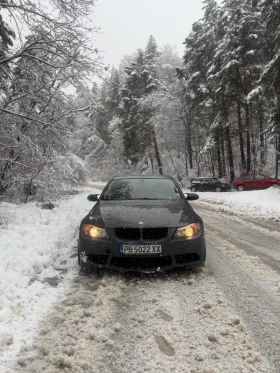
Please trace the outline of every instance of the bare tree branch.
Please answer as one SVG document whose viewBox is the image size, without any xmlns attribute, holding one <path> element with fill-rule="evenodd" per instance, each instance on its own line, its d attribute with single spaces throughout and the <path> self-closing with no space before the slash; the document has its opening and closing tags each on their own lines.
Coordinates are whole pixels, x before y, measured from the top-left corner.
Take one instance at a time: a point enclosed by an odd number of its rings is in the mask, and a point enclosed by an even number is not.
<svg viewBox="0 0 280 373">
<path fill-rule="evenodd" d="M 1 3 L 0 1 L 0 7 L 7 8 L 12 8 L 24 11 L 25 12 L 33 14 L 51 22 L 53 22 L 53 19 L 52 19 L 45 14 L 39 12 L 29 8 L 22 5 L 17 5 L 13 3 Z"/>
</svg>

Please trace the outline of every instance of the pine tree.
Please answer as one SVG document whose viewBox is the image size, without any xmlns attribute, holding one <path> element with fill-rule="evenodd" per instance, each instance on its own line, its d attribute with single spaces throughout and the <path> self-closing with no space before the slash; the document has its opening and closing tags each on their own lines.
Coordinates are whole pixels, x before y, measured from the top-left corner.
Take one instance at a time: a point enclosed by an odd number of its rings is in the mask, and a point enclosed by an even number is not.
<svg viewBox="0 0 280 373">
<path fill-rule="evenodd" d="M 199 122 L 205 124 L 200 126 L 200 132 L 205 134 L 208 138 L 207 145 L 203 151 L 210 153 L 212 174 L 215 170 L 213 163 L 216 153 L 218 164 L 218 171 L 219 177 L 223 177 L 223 173 L 220 147 L 223 140 L 223 133 L 219 126 L 215 126 L 211 128 L 211 124 L 214 120 L 217 112 L 214 96 L 213 88 L 208 80 L 209 74 L 213 69 L 212 63 L 214 58 L 214 54 L 217 43 L 217 19 L 219 19 L 219 14 L 220 10 L 215 0 L 204 0 L 204 7 L 205 14 L 203 20 L 196 22 L 193 26 L 192 31 L 185 41 L 186 47 L 186 51 L 184 57 L 186 68 L 185 74 L 187 85 L 185 94 L 188 96 L 188 104 L 186 108 L 187 123 L 186 130 L 186 140 L 189 156 L 190 169 L 192 166 L 193 148 L 201 148 L 199 136 L 194 144 L 193 128 L 197 122 L 196 118 L 200 118 Z"/>
<path fill-rule="evenodd" d="M 122 101 L 120 114 L 122 121 L 122 128 L 124 148 L 125 154 L 130 162 L 134 165 L 147 156 L 147 152 L 153 148 L 158 164 L 159 172 L 162 173 L 162 167 L 155 128 L 151 121 L 153 114 L 153 108 L 146 104 L 146 98 L 156 90 L 158 86 L 158 80 L 156 74 L 156 70 L 155 61 L 158 55 L 156 42 L 151 35 L 146 47 L 145 52 L 139 49 L 137 55 L 136 60 L 129 66 L 125 69 L 127 76 L 124 89 L 122 91 Z"/>
<path fill-rule="evenodd" d="M 144 157 L 146 148 L 147 139 L 145 135 L 143 118 L 141 113 L 139 100 L 146 94 L 147 78 L 147 73 L 145 72 L 144 57 L 143 51 L 139 49 L 138 51 L 136 60 L 129 66 L 125 69 L 127 76 L 124 89 L 122 91 L 122 100 L 120 114 L 122 121 L 122 129 L 124 148 L 125 155 L 132 165 L 136 165 L 140 159 Z"/>
<path fill-rule="evenodd" d="M 154 37 L 150 35 L 145 51 L 145 61 L 146 69 L 149 73 L 149 80 L 147 88 L 147 93 L 151 93 L 157 90 L 159 85 L 157 74 L 156 60 L 159 55 L 158 48 Z M 154 149 L 155 156 L 157 161 L 159 172 L 161 174 L 163 174 L 163 169 L 162 162 L 159 149 L 157 135 L 155 126 L 151 123 L 151 119 L 154 113 L 154 108 L 145 108 L 145 117 L 146 117 L 145 121 L 150 124 L 151 139 Z"/>
<path fill-rule="evenodd" d="M 276 141 L 276 177 L 278 177 L 280 164 L 280 67 L 280 27 L 279 23 L 280 11 L 280 0 L 268 1 L 262 0 L 259 5 L 261 9 L 266 28 L 265 32 L 266 42 L 265 54 L 266 58 L 266 64 L 260 80 L 262 87 L 266 94 L 270 102 L 269 106 L 272 110 L 270 108 L 270 125 L 269 129 L 271 133 L 275 135 Z"/>
<path fill-rule="evenodd" d="M 251 1 L 235 0 L 225 0 L 221 13 L 220 21 L 218 23 L 218 36 L 221 41 L 216 47 L 213 67 L 209 76 L 217 93 L 216 98 L 218 105 L 221 109 L 221 114 L 220 118 L 224 117 L 226 126 L 230 125 L 230 118 L 225 118 L 225 112 L 229 112 L 230 108 L 235 104 L 237 112 L 237 117 L 231 125 L 231 132 L 235 130 L 232 124 L 237 120 L 238 133 L 241 159 L 241 167 L 246 167 L 248 172 L 252 169 L 251 154 L 251 144 L 252 124 L 250 120 L 252 116 L 250 105 L 247 100 L 247 96 L 254 87 L 255 81 L 259 78 L 260 74 L 262 56 L 261 52 L 262 40 L 262 29 L 260 17 L 256 11 L 252 6 Z M 247 157 L 245 161 L 243 134 L 245 133 L 246 139 L 246 147 Z M 242 124 L 242 112 L 244 113 L 245 121 L 245 125 Z"/>
<path fill-rule="evenodd" d="M 119 109 L 121 96 L 120 98 L 120 92 L 121 84 L 118 69 L 117 71 L 114 67 L 111 72 L 110 81 L 109 79 L 108 88 L 108 98 L 107 100 L 108 108 L 110 112 L 111 120 L 116 114 L 117 116 Z"/>
<path fill-rule="evenodd" d="M 119 114 L 119 108 L 121 96 L 120 95 L 120 89 L 121 85 L 118 71 L 113 68 L 109 76 L 104 79 L 103 83 L 100 88 L 99 93 L 99 97 L 93 109 L 92 118 L 94 118 L 95 125 L 98 132 L 102 140 L 107 144 L 111 142 L 109 131 L 109 125 L 113 118 Z"/>
</svg>

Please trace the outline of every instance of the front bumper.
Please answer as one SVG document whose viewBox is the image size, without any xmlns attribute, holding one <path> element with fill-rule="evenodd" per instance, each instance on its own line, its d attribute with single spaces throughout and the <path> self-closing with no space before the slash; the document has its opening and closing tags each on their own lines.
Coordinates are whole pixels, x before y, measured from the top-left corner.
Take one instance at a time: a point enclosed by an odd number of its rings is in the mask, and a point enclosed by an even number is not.
<svg viewBox="0 0 280 373">
<path fill-rule="evenodd" d="M 99 239 L 91 239 L 87 237 L 80 231 L 79 244 L 79 260 L 81 267 L 88 268 L 106 268 L 121 271 L 162 271 L 178 267 L 190 267 L 188 268 L 200 267 L 204 265 L 206 254 L 205 240 L 203 231 L 199 236 L 191 240 L 181 239 L 172 239 L 177 228 L 169 228 L 167 238 L 154 241 L 132 240 L 130 241 L 117 239 L 114 235 L 114 229 L 106 229 L 110 238 L 109 240 Z M 123 244 L 136 245 L 161 245 L 162 249 L 161 254 L 135 255 L 122 254 L 119 247 Z"/>
</svg>

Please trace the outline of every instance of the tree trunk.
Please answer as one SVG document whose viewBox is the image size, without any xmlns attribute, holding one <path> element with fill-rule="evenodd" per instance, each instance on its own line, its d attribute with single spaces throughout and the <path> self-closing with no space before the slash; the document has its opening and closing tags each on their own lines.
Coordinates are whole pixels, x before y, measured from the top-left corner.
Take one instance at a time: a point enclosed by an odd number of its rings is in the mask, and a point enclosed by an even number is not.
<svg viewBox="0 0 280 373">
<path fill-rule="evenodd" d="M 234 172 L 234 167 L 233 156 L 231 139 L 229 126 L 227 126 L 225 130 L 227 147 L 228 155 L 228 162 L 230 173 L 230 182 L 233 182 L 235 177 Z"/>
<path fill-rule="evenodd" d="M 189 165 L 190 169 L 193 169 L 193 157 L 192 150 L 191 131 L 191 122 L 190 115 L 187 107 L 185 111 L 184 109 L 184 117 L 181 116 L 185 127 L 185 137 L 187 152 L 189 161 Z"/>
<path fill-rule="evenodd" d="M 222 178 L 223 176 L 223 170 L 222 163 L 221 152 L 220 139 L 218 134 L 216 137 L 216 146 L 218 169 L 218 178 Z"/>
<path fill-rule="evenodd" d="M 215 152 L 211 150 L 210 153 L 210 159 L 211 173 L 213 177 L 217 176 L 215 174 L 215 164 L 214 166 L 215 160 Z"/>
<path fill-rule="evenodd" d="M 258 109 L 259 124 L 260 140 L 260 162 L 262 169 L 265 165 L 265 151 L 264 146 L 265 148 L 264 139 L 264 121 L 263 108 L 262 104 L 259 104 Z"/>
<path fill-rule="evenodd" d="M 152 172 L 153 175 L 154 173 L 154 168 L 153 159 L 150 153 L 150 157 Z"/>
<path fill-rule="evenodd" d="M 186 132 L 186 142 L 188 157 L 189 161 L 189 165 L 190 169 L 193 169 L 193 161 L 192 150 L 192 146 L 190 134 L 190 129 L 188 128 Z"/>
<path fill-rule="evenodd" d="M 155 153 L 157 162 L 159 171 L 159 174 L 163 175 L 163 168 L 159 152 L 158 147 L 157 141 L 155 133 L 154 134 L 154 140 L 153 138 Z"/>
<path fill-rule="evenodd" d="M 237 105 L 238 123 L 239 142 L 240 149 L 241 161 L 241 166 L 242 168 L 246 168 L 246 164 L 244 148 L 243 133 L 242 123 L 241 112 L 241 107 L 240 102 L 241 101 L 237 100 Z"/>
<path fill-rule="evenodd" d="M 249 125 L 250 127 L 249 112 L 249 107 L 247 103 L 245 107 L 246 115 L 246 138 L 247 156 L 247 160 L 246 164 L 247 172 L 249 173 L 251 170 L 251 147 L 250 134 Z"/>
<path fill-rule="evenodd" d="M 177 176 L 179 182 L 180 182 L 182 187 L 183 187 L 182 180 L 182 179 L 175 165 L 173 158 L 171 154 L 168 146 L 167 143 L 165 143 L 166 147 L 167 150 L 169 155 L 174 169 Z"/>
<path fill-rule="evenodd" d="M 278 178 L 279 169 L 280 157 L 280 135 L 276 136 L 276 169 L 275 178 Z"/>
<path fill-rule="evenodd" d="M 186 175 L 190 174 L 189 173 L 188 168 L 188 153 L 186 150 L 185 155 L 185 163 Z"/>
<path fill-rule="evenodd" d="M 226 158 L 225 154 L 224 139 L 224 133 L 223 136 L 222 136 L 220 145 L 221 147 L 222 163 L 222 176 L 226 175 Z"/>
<path fill-rule="evenodd" d="M 30 194 L 32 184 L 33 180 L 32 177 L 31 179 L 26 192 L 26 195 L 24 203 L 25 205 L 27 203 L 28 197 Z"/>
</svg>

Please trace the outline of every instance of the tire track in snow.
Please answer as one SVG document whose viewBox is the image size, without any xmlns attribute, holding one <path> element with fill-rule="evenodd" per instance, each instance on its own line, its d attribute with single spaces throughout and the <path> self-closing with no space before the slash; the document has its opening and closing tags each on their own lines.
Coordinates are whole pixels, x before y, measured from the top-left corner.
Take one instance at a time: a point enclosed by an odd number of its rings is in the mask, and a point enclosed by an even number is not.
<svg viewBox="0 0 280 373">
<path fill-rule="evenodd" d="M 94 373 L 172 373 L 224 373 L 228 371 L 232 373 L 274 373 L 274 371 L 256 350 L 241 319 L 234 313 L 217 287 L 212 275 L 202 270 L 194 271 L 183 269 L 166 273 L 148 274 L 122 274 L 104 271 L 98 276 L 94 273 L 76 277 L 59 303 L 55 305 L 52 312 L 41 321 L 36 338 L 31 345 L 22 347 L 17 363 L 8 373 L 29 372 L 59 373 L 64 372 L 79 373 L 83 372 Z"/>
<path fill-rule="evenodd" d="M 280 285 L 279 276 L 269 268 L 265 268 L 259 261 L 253 262 L 248 261 L 248 255 L 243 250 L 244 246 L 239 241 L 237 247 L 233 246 L 232 234 L 228 234 L 228 240 L 221 238 L 220 232 L 216 230 L 215 226 L 206 223 L 207 247 L 207 266 L 227 298 L 249 328 L 256 342 L 260 348 L 270 361 L 275 367 L 277 373 L 280 372 L 279 362 L 280 360 L 280 301 L 279 286 L 277 291 L 277 284 Z M 226 222 L 224 223 L 225 233 L 229 228 L 225 228 Z"/>
<path fill-rule="evenodd" d="M 195 206 L 195 209 L 203 219 L 207 229 L 206 236 L 206 242 L 210 232 L 216 232 L 220 237 L 236 247 L 241 248 L 250 255 L 256 255 L 265 263 L 275 270 L 280 274 L 280 240 L 279 223 L 276 231 L 274 223 L 263 225 L 263 222 L 254 221 L 254 223 L 244 220 L 243 217 L 237 217 L 229 216 L 223 213 L 218 213 L 214 210 L 206 210 L 199 206 Z"/>
</svg>

